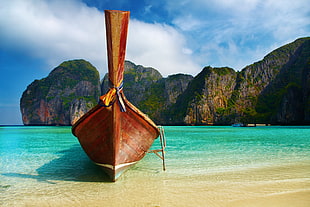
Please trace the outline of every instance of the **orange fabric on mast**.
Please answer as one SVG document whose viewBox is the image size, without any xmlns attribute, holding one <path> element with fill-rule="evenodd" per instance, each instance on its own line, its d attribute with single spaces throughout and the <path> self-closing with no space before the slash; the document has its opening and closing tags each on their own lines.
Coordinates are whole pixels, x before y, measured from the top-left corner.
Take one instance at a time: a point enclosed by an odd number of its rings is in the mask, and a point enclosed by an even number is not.
<svg viewBox="0 0 310 207">
<path fill-rule="evenodd" d="M 121 105 L 123 101 L 119 93 L 122 89 L 124 66 L 126 47 L 127 34 L 128 30 L 128 25 L 130 12 L 128 11 L 105 10 L 106 28 L 107 43 L 108 57 L 108 66 L 109 74 L 110 90 L 104 95 L 100 97 L 100 101 L 101 100 L 105 106 L 110 106 L 116 99 L 117 96 Z"/>
</svg>

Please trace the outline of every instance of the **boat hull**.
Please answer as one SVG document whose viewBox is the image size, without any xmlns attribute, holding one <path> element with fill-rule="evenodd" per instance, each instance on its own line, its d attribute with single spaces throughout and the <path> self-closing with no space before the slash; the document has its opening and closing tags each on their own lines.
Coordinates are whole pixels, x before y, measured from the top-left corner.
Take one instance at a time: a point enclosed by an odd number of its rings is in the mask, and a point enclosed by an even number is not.
<svg viewBox="0 0 310 207">
<path fill-rule="evenodd" d="M 115 166 L 110 165 L 106 164 L 94 163 L 96 164 L 102 168 L 103 170 L 109 177 L 112 181 L 116 181 L 122 174 L 124 172 L 130 167 L 135 164 L 137 163 L 135 162 L 131 162 L 133 163 L 126 163 Z"/>
<path fill-rule="evenodd" d="M 91 160 L 102 168 L 109 176 L 112 181 L 114 181 L 129 167 L 143 158 L 148 151 L 154 141 L 159 135 L 159 130 L 155 124 L 145 115 L 130 103 L 125 97 L 123 93 L 121 93 L 126 107 L 126 111 L 121 113 L 120 106 L 116 100 L 111 107 L 104 107 L 99 104 L 86 114 L 76 123 L 72 126 L 72 132 L 78 139 L 82 147 Z"/>
<path fill-rule="evenodd" d="M 112 181 L 115 181 L 120 175 L 124 171 L 130 166 L 143 158 L 154 141 L 159 135 L 159 130 L 155 124 L 144 114 L 140 111 L 127 100 L 123 92 L 123 85 L 124 65 L 129 16 L 129 12 L 125 11 L 105 10 L 105 17 L 107 41 L 108 63 L 110 89 L 105 95 L 101 96 L 99 104 L 92 109 L 79 119 L 72 127 L 72 132 L 78 139 L 82 147 L 91 160 L 102 167 L 109 176 Z"/>
</svg>

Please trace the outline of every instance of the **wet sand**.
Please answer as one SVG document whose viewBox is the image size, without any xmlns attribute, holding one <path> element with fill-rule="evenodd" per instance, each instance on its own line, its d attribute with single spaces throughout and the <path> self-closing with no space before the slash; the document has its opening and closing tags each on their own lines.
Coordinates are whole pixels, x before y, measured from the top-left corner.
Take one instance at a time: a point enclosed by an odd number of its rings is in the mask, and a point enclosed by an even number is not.
<svg viewBox="0 0 310 207">
<path fill-rule="evenodd" d="M 166 172 L 157 171 L 153 168 L 146 169 L 140 168 L 139 164 L 125 173 L 116 183 L 102 182 L 80 182 L 68 181 L 46 180 L 42 182 L 31 178 L 9 178 L 12 179 L 17 179 L 16 182 L 22 182 L 18 179 L 24 179 L 23 184 L 16 186 L 2 186 L 1 191 L 1 206 L 111 206 L 210 206 L 219 207 L 223 206 L 234 207 L 276 207 L 280 206 L 285 207 L 306 207 L 310 206 L 310 163 L 305 162 L 292 165 L 286 165 L 222 172 L 214 172 L 203 175 L 199 175 L 182 174 L 178 171 L 171 169 Z"/>
<path fill-rule="evenodd" d="M 76 140 L 71 133 L 71 128 L 61 127 L 29 127 L 13 128 L 7 127 L 0 130 L 0 206 L 7 207 L 15 206 L 20 207 L 28 206 L 51 207 L 93 206 L 132 207 L 178 206 L 237 207 L 310 207 L 310 127 L 265 127 L 245 128 L 223 127 L 166 127 L 166 136 L 168 140 L 166 157 L 167 171 L 163 173 L 160 159 L 152 154 L 148 154 L 139 162 L 122 175 L 118 181 L 114 183 L 108 182 L 100 168 L 92 163 L 85 154 Z"/>
</svg>

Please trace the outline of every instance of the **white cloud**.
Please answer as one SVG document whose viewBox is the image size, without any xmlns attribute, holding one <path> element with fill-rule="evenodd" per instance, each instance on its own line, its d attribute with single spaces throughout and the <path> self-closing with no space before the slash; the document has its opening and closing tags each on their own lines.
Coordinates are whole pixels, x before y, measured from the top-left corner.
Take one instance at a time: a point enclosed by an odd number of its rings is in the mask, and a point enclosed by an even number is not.
<svg viewBox="0 0 310 207">
<path fill-rule="evenodd" d="M 171 24 L 147 23 L 132 18 L 130 22 L 126 59 L 130 60 L 137 64 L 156 68 L 165 76 L 179 72 L 195 74 L 205 65 L 218 66 L 228 66 L 239 69 L 260 59 L 270 51 L 299 37 L 309 35 L 309 8 L 306 0 L 297 0 L 293 2 L 289 0 L 278 1 L 270 0 L 263 1 L 255 0 L 212 0 L 208 1 L 200 0 L 180 0 L 176 1 L 166 1 L 162 8 L 166 9 L 172 19 Z M 76 0 L 55 0 L 51 1 L 45 0 L 11 0 L 1 2 L 0 9 L 0 36 L 1 46 L 10 50 L 17 50 L 24 51 L 25 55 L 29 55 L 45 60 L 49 65 L 48 70 L 58 65 L 64 60 L 82 58 L 90 61 L 103 75 L 106 71 L 106 49 L 103 12 L 98 10 Z M 144 10 L 148 12 L 152 5 L 147 5 Z"/>
<path fill-rule="evenodd" d="M 307 0 L 297 0 L 293 2 L 289 0 L 278 1 L 274 0 L 268 0 L 264 1 L 256 0 L 212 0 L 208 1 L 202 0 L 184 0 L 177 4 L 176 1 L 168 1 L 166 5 L 167 9 L 172 17 L 174 18 L 173 22 L 186 36 L 189 42 L 188 45 L 192 46 L 191 50 L 195 51 L 196 58 L 197 63 L 202 65 L 221 66 L 229 66 L 239 70 L 245 66 L 263 58 L 266 54 L 278 47 L 288 43 L 300 37 L 309 36 L 309 20 L 310 8 Z"/>
<path fill-rule="evenodd" d="M 94 63 L 99 69 L 103 69 L 103 62 L 99 57 L 105 57 L 105 44 L 104 21 L 103 14 L 96 9 L 87 7 L 84 4 L 72 1 L 41 1 L 29 0 L 27 1 L 19 0 L 7 1 L 2 6 L 0 14 L 0 26 L 2 31 L 0 34 L 1 39 L 5 41 L 5 46 L 9 49 L 14 50 L 18 49 L 24 51 L 29 55 L 40 58 L 45 59 L 51 67 L 55 67 L 63 61 L 68 59 L 83 58 L 87 59 Z"/>
<path fill-rule="evenodd" d="M 189 15 L 185 16 L 177 17 L 173 20 L 173 23 L 178 26 L 181 30 L 185 31 L 189 31 L 194 29 L 198 29 L 200 27 L 204 25 L 203 21 L 193 17 L 190 13 Z"/>
<path fill-rule="evenodd" d="M 190 50 L 186 48 L 185 39 L 178 31 L 173 28 L 169 26 L 162 24 L 150 24 L 142 22 L 136 20 L 132 20 L 130 24 L 129 31 L 128 48 L 127 59 L 131 60 L 136 63 L 142 64 L 146 66 L 151 66 L 159 70 L 165 76 L 176 73 L 180 72 L 185 73 L 196 74 L 201 68 L 197 65 L 192 62 L 191 54 Z"/>
<path fill-rule="evenodd" d="M 107 65 L 106 60 L 106 47 L 104 17 L 103 13 L 94 8 L 87 7 L 85 4 L 71 0 L 67 1 L 55 0 L 57 1 L 13 0 L 4 2 L 0 8 L 0 26 L 1 30 L 0 35 L 1 40 L 5 42 L 3 45 L 9 49 L 18 49 L 24 51 L 29 55 L 43 59 L 51 66 L 48 70 L 58 65 L 64 60 L 82 58 L 88 60 L 95 65 L 102 75 L 106 72 Z M 165 25 L 144 23 L 140 21 L 132 19 L 130 24 L 128 40 L 128 50 L 126 58 L 136 63 L 156 68 L 164 75 L 180 72 L 190 73 L 197 72 L 198 68 L 191 60 L 187 48 L 187 53 L 182 53 L 185 44 L 184 37 L 171 27 Z"/>
</svg>

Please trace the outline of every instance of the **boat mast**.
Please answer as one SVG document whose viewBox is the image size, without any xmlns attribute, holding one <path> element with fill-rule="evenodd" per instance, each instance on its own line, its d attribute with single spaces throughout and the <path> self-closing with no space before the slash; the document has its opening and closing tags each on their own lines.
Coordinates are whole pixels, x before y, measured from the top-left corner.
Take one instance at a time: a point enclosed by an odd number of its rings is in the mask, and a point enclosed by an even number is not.
<svg viewBox="0 0 310 207">
<path fill-rule="evenodd" d="M 122 90 L 124 69 L 125 54 L 126 50 L 126 45 L 128 29 L 128 25 L 130 12 L 128 11 L 105 10 L 105 15 L 107 50 L 108 64 L 109 78 L 110 90 L 113 91 L 114 89 L 114 96 L 112 104 L 112 122 L 113 128 L 112 136 L 116 139 L 111 139 L 112 143 L 114 162 L 116 162 L 118 153 L 120 149 L 121 125 L 120 116 L 120 111 L 126 110 L 121 96 L 120 94 Z"/>
</svg>

